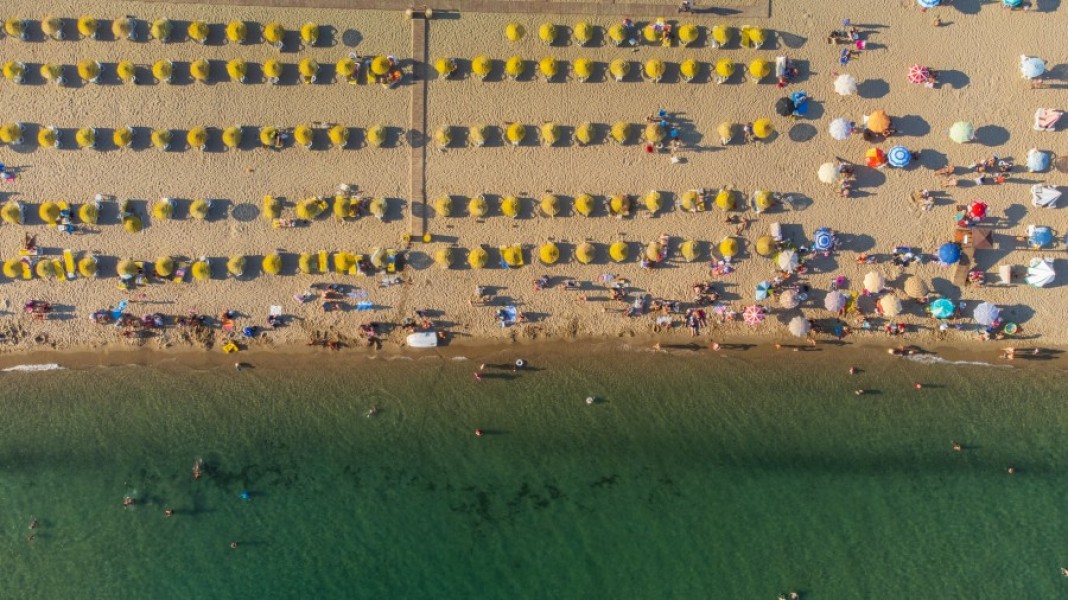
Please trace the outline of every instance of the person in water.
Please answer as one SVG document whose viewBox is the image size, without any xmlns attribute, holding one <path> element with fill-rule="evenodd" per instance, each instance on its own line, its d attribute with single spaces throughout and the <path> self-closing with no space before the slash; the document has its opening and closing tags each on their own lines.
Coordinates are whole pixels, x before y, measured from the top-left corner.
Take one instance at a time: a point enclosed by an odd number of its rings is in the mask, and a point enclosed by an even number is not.
<svg viewBox="0 0 1068 600">
<path fill-rule="evenodd" d="M 196 461 L 192 470 L 192 473 L 194 480 L 199 480 L 202 475 L 202 469 L 201 465 L 202 461 Z"/>
<path fill-rule="evenodd" d="M 168 508 L 164 510 L 164 517 L 167 518 L 172 517 L 174 514 L 174 510 Z"/>
<path fill-rule="evenodd" d="M 135 499 L 128 495 L 123 498 L 122 504 L 123 508 L 128 508 L 135 505 L 136 503 Z"/>
</svg>

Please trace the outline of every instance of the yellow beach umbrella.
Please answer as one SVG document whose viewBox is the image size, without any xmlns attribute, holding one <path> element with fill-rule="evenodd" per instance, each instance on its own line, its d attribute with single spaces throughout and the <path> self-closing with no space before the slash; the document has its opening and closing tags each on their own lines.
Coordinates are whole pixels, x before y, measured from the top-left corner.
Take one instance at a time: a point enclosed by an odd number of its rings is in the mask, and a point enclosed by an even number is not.
<svg viewBox="0 0 1068 600">
<path fill-rule="evenodd" d="M 370 68 L 373 75 L 382 76 L 388 74 L 391 65 L 389 59 L 384 56 L 377 56 L 372 60 Z"/>
<path fill-rule="evenodd" d="M 314 142 L 314 132 L 311 126 L 306 124 L 302 124 L 295 127 L 293 133 L 295 142 L 300 145 L 310 149 Z"/>
<path fill-rule="evenodd" d="M 242 21 L 232 21 L 227 24 L 225 31 L 226 38 L 229 42 L 236 43 L 243 43 L 247 37 L 247 25 Z"/>
<path fill-rule="evenodd" d="M 53 262 L 47 259 L 43 259 L 36 263 L 35 268 L 36 273 L 39 278 L 47 280 L 56 276 L 56 273 L 53 267 Z"/>
<path fill-rule="evenodd" d="M 141 218 L 135 215 L 130 215 L 122 218 L 123 229 L 130 233 L 139 233 L 143 228 L 143 224 Z"/>
<path fill-rule="evenodd" d="M 482 195 L 478 195 L 469 199 L 468 207 L 468 211 L 471 216 L 477 218 L 482 218 L 488 213 L 488 205 L 486 200 Z"/>
<path fill-rule="evenodd" d="M 350 210 L 352 207 L 354 202 L 352 198 L 346 196 L 338 195 L 334 198 L 333 212 L 336 219 L 342 220 L 350 216 Z"/>
<path fill-rule="evenodd" d="M 235 149 L 239 147 L 242 141 L 243 135 L 243 129 L 239 126 L 232 126 L 224 129 L 221 136 L 224 145 L 228 148 Z"/>
<path fill-rule="evenodd" d="M 687 59 L 680 64 L 680 73 L 683 79 L 690 81 L 694 79 L 700 74 L 701 64 L 692 59 Z"/>
<path fill-rule="evenodd" d="M 210 63 L 205 59 L 201 58 L 194 61 L 190 64 L 190 74 L 196 81 L 207 82 L 210 76 Z"/>
<path fill-rule="evenodd" d="M 513 42 L 517 42 L 525 36 L 525 29 L 521 24 L 514 22 L 509 22 L 505 28 L 505 36 L 508 41 Z"/>
<path fill-rule="evenodd" d="M 662 209 L 663 205 L 663 198 L 660 192 L 654 190 L 649 192 L 643 197 L 643 201 L 647 210 L 654 215 Z"/>
<path fill-rule="evenodd" d="M 164 60 L 155 61 L 152 67 L 153 76 L 158 80 L 165 83 L 170 83 L 173 75 L 173 63 L 169 60 Z"/>
<path fill-rule="evenodd" d="M 98 269 L 98 263 L 96 258 L 90 254 L 81 258 L 78 262 L 78 270 L 80 275 L 84 278 L 90 279 L 96 277 Z"/>
<path fill-rule="evenodd" d="M 450 248 L 445 247 L 435 250 L 433 257 L 435 264 L 441 268 L 446 269 L 450 269 L 452 262 L 452 254 Z"/>
<path fill-rule="evenodd" d="M 629 216 L 631 208 L 631 202 L 629 197 L 625 195 L 614 195 L 608 200 L 609 212 L 614 216 L 620 217 Z"/>
<path fill-rule="evenodd" d="M 433 136 L 434 141 L 442 148 L 449 146 L 452 141 L 452 136 L 451 127 L 447 125 L 443 125 L 435 130 Z"/>
<path fill-rule="evenodd" d="M 609 71 L 616 81 L 620 81 L 623 79 L 629 74 L 631 66 L 631 62 L 621 59 L 614 59 L 609 65 Z"/>
<path fill-rule="evenodd" d="M 539 208 L 542 214 L 549 217 L 556 217 L 559 213 L 559 208 L 560 204 L 559 199 L 556 195 L 550 194 L 546 194 L 541 199 L 539 203 Z"/>
<path fill-rule="evenodd" d="M 678 37 L 681 43 L 688 46 L 697 41 L 699 36 L 699 30 L 697 26 L 691 23 L 685 23 L 678 28 Z"/>
<path fill-rule="evenodd" d="M 191 148 L 202 150 L 205 148 L 208 140 L 208 133 L 206 128 L 202 127 L 194 127 L 188 131 L 186 136 L 187 142 Z"/>
<path fill-rule="evenodd" d="M 759 139 L 764 139 L 770 136 L 775 131 L 769 119 L 765 118 L 759 118 L 753 124 L 753 134 Z"/>
<path fill-rule="evenodd" d="M 226 265 L 228 273 L 235 277 L 241 277 L 244 273 L 247 261 L 245 256 L 241 255 L 236 255 L 229 258 Z"/>
<path fill-rule="evenodd" d="M 175 266 L 173 258 L 169 256 L 161 256 L 156 259 L 153 266 L 155 273 L 161 277 L 170 277 L 174 272 Z"/>
<path fill-rule="evenodd" d="M 315 255 L 307 253 L 302 253 L 298 258 L 298 268 L 301 273 L 306 275 L 315 273 L 317 270 L 317 258 Z"/>
<path fill-rule="evenodd" d="M 111 30 L 115 39 L 126 39 L 133 40 L 135 36 L 133 21 L 131 19 L 124 17 L 113 19 L 111 25 Z"/>
<path fill-rule="evenodd" d="M 100 75 L 101 69 L 99 62 L 92 60 L 84 59 L 86 60 L 80 60 L 77 64 L 77 71 L 80 78 L 88 82 L 95 83 L 98 79 Z"/>
<path fill-rule="evenodd" d="M 545 57 L 539 61 L 539 71 L 547 80 L 557 76 L 559 71 L 558 64 L 555 58 L 551 57 Z"/>
<path fill-rule="evenodd" d="M 21 62 L 8 60 L 3 64 L 3 73 L 5 78 L 16 83 L 22 83 L 25 75 L 25 64 Z"/>
<path fill-rule="evenodd" d="M 209 201 L 202 199 L 196 199 L 190 204 L 189 211 L 189 215 L 194 219 L 203 221 L 207 218 L 211 206 Z"/>
<path fill-rule="evenodd" d="M 348 252 L 341 251 L 334 254 L 334 268 L 337 273 L 347 273 L 355 264 L 355 256 Z M 375 264 L 376 268 L 380 268 L 384 267 L 384 263 Z M 372 260 L 373 265 L 376 262 Z M 377 254 L 378 249 L 375 249 Z"/>
<path fill-rule="evenodd" d="M 581 144 L 586 145 L 594 143 L 597 135 L 596 126 L 591 123 L 587 122 L 579 125 L 575 131 L 575 139 Z"/>
<path fill-rule="evenodd" d="M 172 131 L 165 129 L 158 129 L 151 132 L 151 141 L 152 145 L 160 149 L 164 150 L 168 149 L 173 136 Z"/>
<path fill-rule="evenodd" d="M 193 278 L 198 281 L 208 281 L 211 277 L 211 268 L 209 263 L 206 258 L 202 257 L 201 259 L 194 262 L 191 268 L 191 273 Z"/>
<path fill-rule="evenodd" d="M 765 257 L 771 256 L 776 251 L 776 240 L 770 235 L 764 235 L 758 239 L 755 245 L 755 249 L 758 255 Z"/>
<path fill-rule="evenodd" d="M 653 24 L 650 23 L 644 27 L 642 31 L 643 37 L 646 41 L 652 43 L 658 43 L 661 39 L 661 32 L 656 29 Z"/>
<path fill-rule="evenodd" d="M 81 16 L 77 22 L 77 28 L 80 34 L 85 37 L 94 38 L 95 40 L 98 30 L 98 22 L 94 17 L 88 16 Z"/>
<path fill-rule="evenodd" d="M 8 144 L 17 144 L 22 142 L 23 138 L 23 132 L 21 124 L 15 123 L 5 123 L 0 128 L 0 142 Z"/>
<path fill-rule="evenodd" d="M 574 205 L 575 212 L 585 217 L 589 217 L 595 209 L 595 199 L 591 194 L 584 193 L 579 195 L 575 198 Z"/>
<path fill-rule="evenodd" d="M 304 44 L 308 46 L 313 46 L 317 43 L 319 36 L 319 26 L 314 23 L 305 23 L 301 28 L 300 33 L 301 39 Z"/>
<path fill-rule="evenodd" d="M 735 63 L 728 58 L 721 58 L 716 62 L 715 69 L 717 75 L 722 82 L 730 78 L 735 73 Z"/>
<path fill-rule="evenodd" d="M 506 137 L 509 143 L 513 145 L 518 145 L 522 142 L 526 135 L 526 131 L 525 126 L 519 123 L 513 123 L 507 126 Z"/>
<path fill-rule="evenodd" d="M 4 275 L 11 279 L 19 279 L 23 277 L 25 272 L 27 269 L 27 265 L 23 262 L 21 258 L 16 257 L 5 260 L 3 267 L 3 271 Z"/>
<path fill-rule="evenodd" d="M 542 141 L 544 145 L 550 146 L 558 142 L 560 138 L 560 133 L 559 126 L 551 122 L 541 124 L 540 133 Z"/>
<path fill-rule="evenodd" d="M 64 36 L 62 20 L 54 16 L 47 16 L 41 20 L 41 29 L 46 35 L 54 39 L 62 40 Z"/>
<path fill-rule="evenodd" d="M 280 218 L 283 205 L 281 200 L 275 197 L 269 196 L 264 196 L 262 211 L 265 219 L 270 220 Z"/>
<path fill-rule="evenodd" d="M 49 82 L 60 84 L 64 83 L 63 71 L 63 67 L 60 65 L 52 63 L 45 63 L 40 66 L 40 72 L 42 77 Z"/>
<path fill-rule="evenodd" d="M 127 148 L 131 146 L 133 138 L 133 131 L 127 127 L 118 127 L 113 132 L 112 136 L 114 145 L 119 148 Z"/>
<path fill-rule="evenodd" d="M 280 139 L 280 135 L 279 130 L 275 127 L 268 126 L 262 128 L 259 133 L 259 138 L 262 146 L 271 148 L 276 147 Z"/>
<path fill-rule="evenodd" d="M 453 204 L 451 196 L 445 195 L 438 198 L 434 201 L 434 207 L 438 216 L 443 217 L 448 217 L 452 215 Z"/>
<path fill-rule="evenodd" d="M 550 242 L 542 245 L 539 249 L 539 259 L 546 265 L 552 265 L 559 261 L 560 257 L 560 250 L 557 244 Z"/>
<path fill-rule="evenodd" d="M 660 261 L 664 253 L 664 246 L 658 242 L 654 241 L 646 245 L 645 252 L 645 258 L 651 261 L 656 262 Z"/>
<path fill-rule="evenodd" d="M 739 250 L 739 244 L 737 239 L 733 237 L 727 237 L 720 242 L 719 249 L 720 254 L 725 257 L 732 257 L 736 256 Z"/>
<path fill-rule="evenodd" d="M 266 42 L 275 46 L 280 47 L 284 40 L 286 32 L 283 26 L 277 22 L 270 22 L 265 25 L 263 31 L 263 36 Z"/>
<path fill-rule="evenodd" d="M 366 139 L 369 145 L 377 148 L 385 144 L 387 137 L 387 132 L 384 126 L 378 125 L 374 125 L 366 130 Z"/>
<path fill-rule="evenodd" d="M 272 83 L 277 83 L 282 74 L 283 69 L 281 62 L 275 59 L 268 59 L 263 63 L 262 68 L 265 79 L 266 78 Z"/>
<path fill-rule="evenodd" d="M 644 71 L 645 77 L 652 81 L 657 82 L 663 77 L 666 68 L 664 63 L 657 59 L 649 59 L 644 66 Z"/>
<path fill-rule="evenodd" d="M 54 127 L 43 127 L 38 130 L 37 139 L 38 145 L 43 148 L 55 148 L 58 144 L 58 130 Z"/>
<path fill-rule="evenodd" d="M 630 137 L 631 124 L 624 122 L 618 122 L 612 125 L 611 132 L 612 137 L 617 143 L 626 144 Z"/>
<path fill-rule="evenodd" d="M 726 45 L 730 42 L 731 34 L 731 28 L 723 25 L 716 25 L 712 27 L 711 33 L 712 43 L 713 47 L 720 47 Z"/>
<path fill-rule="evenodd" d="M 46 201 L 40 205 L 38 211 L 40 219 L 48 225 L 55 225 L 58 221 L 60 213 L 60 209 L 57 203 L 50 201 Z"/>
<path fill-rule="evenodd" d="M 226 66 L 227 74 L 232 81 L 241 82 L 245 82 L 247 73 L 247 63 L 241 59 L 231 59 Z"/>
<path fill-rule="evenodd" d="M 774 204 L 774 198 L 770 191 L 762 190 L 757 190 L 754 195 L 754 201 L 757 211 L 765 211 L 771 208 Z"/>
<path fill-rule="evenodd" d="M 380 197 L 374 197 L 370 202 L 368 208 L 369 212 L 375 217 L 382 221 L 385 217 L 387 206 L 386 201 Z"/>
<path fill-rule="evenodd" d="M 524 264 L 522 247 L 518 245 L 513 245 L 509 246 L 503 246 L 500 248 L 501 258 L 508 267 L 519 267 Z"/>
<path fill-rule="evenodd" d="M 573 70 L 577 79 L 584 82 L 592 76 L 593 70 L 593 62 L 586 58 L 577 58 L 573 64 Z"/>
<path fill-rule="evenodd" d="M 525 71 L 525 63 L 521 57 L 513 56 L 506 61 L 505 68 L 505 72 L 508 77 L 512 79 L 515 79 L 522 76 Z"/>
<path fill-rule="evenodd" d="M 767 37 L 766 31 L 758 27 L 746 26 L 741 27 L 742 45 L 758 48 L 762 47 L 766 41 Z"/>
<path fill-rule="evenodd" d="M 580 45 L 586 45 L 592 40 L 594 33 L 594 27 L 587 21 L 580 21 L 574 26 L 572 31 L 573 39 Z"/>
<path fill-rule="evenodd" d="M 347 81 L 352 82 L 357 70 L 357 65 L 355 61 L 349 57 L 345 57 L 338 60 L 335 66 L 335 73 L 338 78 L 343 78 Z"/>
<path fill-rule="evenodd" d="M 76 144 L 81 148 L 90 148 L 95 146 L 96 140 L 96 133 L 94 128 L 80 128 L 75 135 Z"/>
<path fill-rule="evenodd" d="M 303 58 L 298 65 L 298 69 L 303 81 L 313 83 L 316 81 L 319 68 L 318 63 L 314 60 L 310 58 Z"/>
<path fill-rule="evenodd" d="M 152 208 L 152 215 L 154 219 L 161 220 L 168 220 L 173 217 L 174 207 L 174 201 L 168 198 L 164 198 L 154 204 Z"/>
<path fill-rule="evenodd" d="M 2 219 L 4 223 L 18 225 L 22 223 L 22 206 L 18 201 L 10 200 L 0 208 L 0 219 Z"/>
<path fill-rule="evenodd" d="M 282 266 L 282 259 L 280 255 L 276 253 L 269 253 L 263 259 L 262 264 L 262 268 L 265 273 L 269 275 L 277 275 L 281 272 Z"/>
<path fill-rule="evenodd" d="M 334 125 L 328 130 L 327 134 L 332 145 L 339 148 L 343 148 L 348 144 L 349 138 L 349 128 L 342 125 Z"/>
<path fill-rule="evenodd" d="M 136 67 L 133 62 L 126 60 L 121 60 L 116 65 L 116 73 L 120 80 L 126 83 L 136 83 Z"/>
<path fill-rule="evenodd" d="M 468 135 L 467 137 L 469 144 L 477 147 L 481 147 L 486 143 L 488 128 L 483 125 L 474 125 L 468 128 Z"/>
<path fill-rule="evenodd" d="M 208 38 L 210 31 L 208 24 L 203 21 L 196 20 L 191 22 L 190 22 L 187 28 L 187 35 L 190 40 L 200 43 L 204 43 Z"/>
<path fill-rule="evenodd" d="M 173 28 L 172 23 L 167 19 L 159 19 L 152 22 L 150 29 L 150 37 L 158 40 L 162 42 L 168 42 Z"/>
<path fill-rule="evenodd" d="M 596 248 L 592 243 L 584 242 L 575 248 L 575 258 L 582 264 L 591 264 L 596 258 Z"/>
<path fill-rule="evenodd" d="M 479 55 L 472 59 L 471 65 L 472 71 L 479 78 L 483 79 L 490 75 L 493 64 L 491 59 L 487 56 L 483 55 Z"/>
<path fill-rule="evenodd" d="M 666 137 L 666 133 L 663 127 L 658 123 L 650 123 L 646 125 L 644 132 L 644 139 L 650 143 L 659 143 Z"/>
<path fill-rule="evenodd" d="M 486 266 L 488 259 L 488 253 L 484 248 L 478 247 L 470 250 L 468 254 L 468 264 L 474 269 L 481 269 Z"/>
<path fill-rule="evenodd" d="M 757 82 L 771 74 L 771 66 L 769 62 L 763 59 L 755 59 L 749 63 L 748 71 L 755 82 Z"/>
<path fill-rule="evenodd" d="M 456 71 L 457 67 L 455 60 L 450 58 L 440 57 L 435 60 L 434 65 L 435 70 L 443 77 L 447 77 L 451 75 Z"/>
<path fill-rule="evenodd" d="M 721 188 L 717 194 L 715 199 L 715 203 L 717 207 L 724 211 L 730 211 L 735 209 L 736 205 L 736 195 L 732 190 L 725 188 Z"/>
<path fill-rule="evenodd" d="M 506 196 L 502 198 L 501 205 L 501 210 L 504 215 L 511 218 L 516 218 L 520 211 L 521 206 L 520 201 L 516 196 Z"/>
<path fill-rule="evenodd" d="M 610 246 L 609 251 L 609 255 L 612 260 L 619 263 L 625 262 L 629 255 L 629 249 L 627 244 L 621 241 L 617 241 Z"/>
<path fill-rule="evenodd" d="M 608 38 L 617 46 L 621 45 L 627 38 L 626 28 L 620 23 L 615 23 L 608 28 Z"/>
<path fill-rule="evenodd" d="M 695 190 L 687 190 L 681 194 L 680 200 L 680 204 L 685 211 L 695 212 L 699 207 L 700 194 Z"/>
<path fill-rule="evenodd" d="M 99 205 L 94 202 L 83 204 L 79 207 L 78 213 L 78 217 L 81 222 L 85 224 L 97 224 L 99 219 Z"/>
<path fill-rule="evenodd" d="M 691 239 L 683 242 L 680 246 L 679 250 L 682 257 L 687 261 L 692 262 L 696 260 L 700 254 L 699 242 L 695 240 Z"/>
<path fill-rule="evenodd" d="M 541 40 L 547 44 L 551 44 L 555 42 L 557 35 L 557 30 L 554 24 L 548 23 L 544 23 L 539 26 L 538 34 Z"/>
<path fill-rule="evenodd" d="M 4 25 L 4 30 L 7 36 L 19 39 L 26 39 L 26 22 L 24 19 L 12 17 L 5 20 Z"/>
</svg>

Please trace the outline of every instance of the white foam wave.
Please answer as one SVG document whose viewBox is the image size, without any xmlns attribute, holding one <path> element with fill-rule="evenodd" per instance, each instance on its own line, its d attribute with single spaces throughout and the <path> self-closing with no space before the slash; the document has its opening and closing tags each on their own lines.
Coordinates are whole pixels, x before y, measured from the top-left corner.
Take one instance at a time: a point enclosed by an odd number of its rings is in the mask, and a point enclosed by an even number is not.
<svg viewBox="0 0 1068 600">
<path fill-rule="evenodd" d="M 7 368 L 1 370 L 4 372 L 27 372 L 48 371 L 61 370 L 65 369 L 61 365 L 53 363 L 47 364 L 27 364 L 17 365 Z"/>
<path fill-rule="evenodd" d="M 964 365 L 1003 368 L 1012 368 L 1012 365 L 1002 364 L 997 364 L 983 361 L 979 361 L 957 360 L 959 361 L 948 360 L 938 356 L 929 354 L 918 354 L 905 357 L 906 359 L 923 364 L 934 365 L 934 364 L 949 365 Z"/>
</svg>

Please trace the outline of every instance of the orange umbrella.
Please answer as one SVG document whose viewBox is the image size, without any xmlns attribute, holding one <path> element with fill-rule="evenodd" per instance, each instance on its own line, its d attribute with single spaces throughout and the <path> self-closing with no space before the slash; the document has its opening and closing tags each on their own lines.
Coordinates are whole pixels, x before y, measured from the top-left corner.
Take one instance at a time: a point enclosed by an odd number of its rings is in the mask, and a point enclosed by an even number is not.
<svg viewBox="0 0 1068 600">
<path fill-rule="evenodd" d="M 885 132 L 890 128 L 891 122 L 890 117 L 882 110 L 877 110 L 867 117 L 866 128 L 873 132 L 881 134 Z"/>
<path fill-rule="evenodd" d="M 866 166 L 874 168 L 879 168 L 888 163 L 887 158 L 884 152 L 879 148 L 870 148 L 866 154 Z"/>
</svg>

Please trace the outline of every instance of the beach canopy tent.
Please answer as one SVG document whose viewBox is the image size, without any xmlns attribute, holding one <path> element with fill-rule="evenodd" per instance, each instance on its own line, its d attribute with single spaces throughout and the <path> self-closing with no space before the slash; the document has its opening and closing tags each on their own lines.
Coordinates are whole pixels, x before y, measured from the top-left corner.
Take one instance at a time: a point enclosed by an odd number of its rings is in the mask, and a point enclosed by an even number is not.
<svg viewBox="0 0 1068 600">
<path fill-rule="evenodd" d="M 1037 207 L 1045 207 L 1052 208 L 1056 207 L 1057 202 L 1062 193 L 1057 187 L 1049 185 L 1040 184 L 1036 184 L 1031 187 L 1032 200 L 1032 204 Z"/>
<path fill-rule="evenodd" d="M 887 162 L 891 167 L 902 168 L 908 165 L 912 159 L 912 154 L 908 149 L 900 145 L 898 145 L 891 148 L 887 153 Z"/>
<path fill-rule="evenodd" d="M 794 336 L 803 338 L 808 335 L 811 330 L 811 325 L 808 320 L 801 316 L 797 316 L 790 321 L 788 326 L 789 330 Z"/>
<path fill-rule="evenodd" d="M 932 317 L 939 319 L 948 319 L 954 316 L 956 309 L 956 305 L 950 300 L 946 298 L 939 298 L 931 302 L 928 309 Z"/>
<path fill-rule="evenodd" d="M 818 178 L 822 183 L 831 184 L 836 183 L 839 173 L 839 169 L 837 164 L 830 162 L 828 162 L 821 165 L 818 171 Z"/>
<path fill-rule="evenodd" d="M 886 286 L 885 276 L 875 271 L 871 271 L 865 275 L 863 282 L 863 286 L 866 291 L 873 294 L 881 292 Z"/>
<path fill-rule="evenodd" d="M 834 87 L 837 94 L 845 96 L 857 94 L 858 86 L 857 78 L 849 74 L 841 74 L 834 80 Z"/>
<path fill-rule="evenodd" d="M 910 83 L 917 84 L 922 84 L 928 81 L 931 77 L 931 73 L 929 68 L 918 64 L 913 64 L 909 69 L 907 79 Z"/>
<path fill-rule="evenodd" d="M 1020 70 L 1022 78 L 1031 79 L 1035 79 L 1043 75 L 1046 70 L 1046 65 L 1044 61 L 1037 57 L 1029 57 L 1023 54 L 1020 58 Z"/>
<path fill-rule="evenodd" d="M 1028 245 L 1033 249 L 1040 249 L 1052 245 L 1053 241 L 1053 234 L 1051 229 L 1047 226 L 1036 226 L 1032 225 L 1028 227 Z"/>
<path fill-rule="evenodd" d="M 920 299 L 926 296 L 929 292 L 929 288 L 926 281 L 915 275 L 912 275 L 905 280 L 904 287 L 905 293 L 911 298 L 916 299 Z"/>
<path fill-rule="evenodd" d="M 1043 287 L 1053 282 L 1055 278 L 1055 273 L 1051 259 L 1047 258 L 1040 258 L 1036 257 L 1031 259 L 1025 280 L 1027 284 L 1036 287 Z"/>
<path fill-rule="evenodd" d="M 1037 131 L 1056 131 L 1056 124 L 1064 114 L 1063 111 L 1046 108 L 1040 108 L 1036 110 L 1033 129 Z"/>
<path fill-rule="evenodd" d="M 948 242 L 939 247 L 937 254 L 939 262 L 944 265 L 950 265 L 959 262 L 961 255 L 961 247 L 959 244 L 952 242 Z"/>
<path fill-rule="evenodd" d="M 824 297 L 824 305 L 825 309 L 831 312 L 837 313 L 843 310 L 847 304 L 849 298 L 839 290 L 832 290 Z"/>
<path fill-rule="evenodd" d="M 1028 172 L 1040 172 L 1047 171 L 1050 167 L 1051 161 L 1051 157 L 1049 153 L 1033 148 L 1028 151 L 1026 159 Z"/>
<path fill-rule="evenodd" d="M 844 118 L 837 118 L 832 120 L 828 127 L 828 132 L 833 139 L 840 141 L 848 139 L 853 134 L 853 126 L 851 122 Z"/>
<path fill-rule="evenodd" d="M 1000 314 L 1000 309 L 995 305 L 989 302 L 982 302 L 976 306 L 973 312 L 973 317 L 979 325 L 988 326 L 994 325 L 998 321 Z"/>
<path fill-rule="evenodd" d="M 742 313 L 743 321 L 746 325 L 755 326 L 763 322 L 766 316 L 764 308 L 759 305 L 750 305 L 745 308 Z"/>
<path fill-rule="evenodd" d="M 762 281 L 755 286 L 755 299 L 758 301 L 766 300 L 770 295 L 773 286 L 770 281 Z"/>
</svg>

